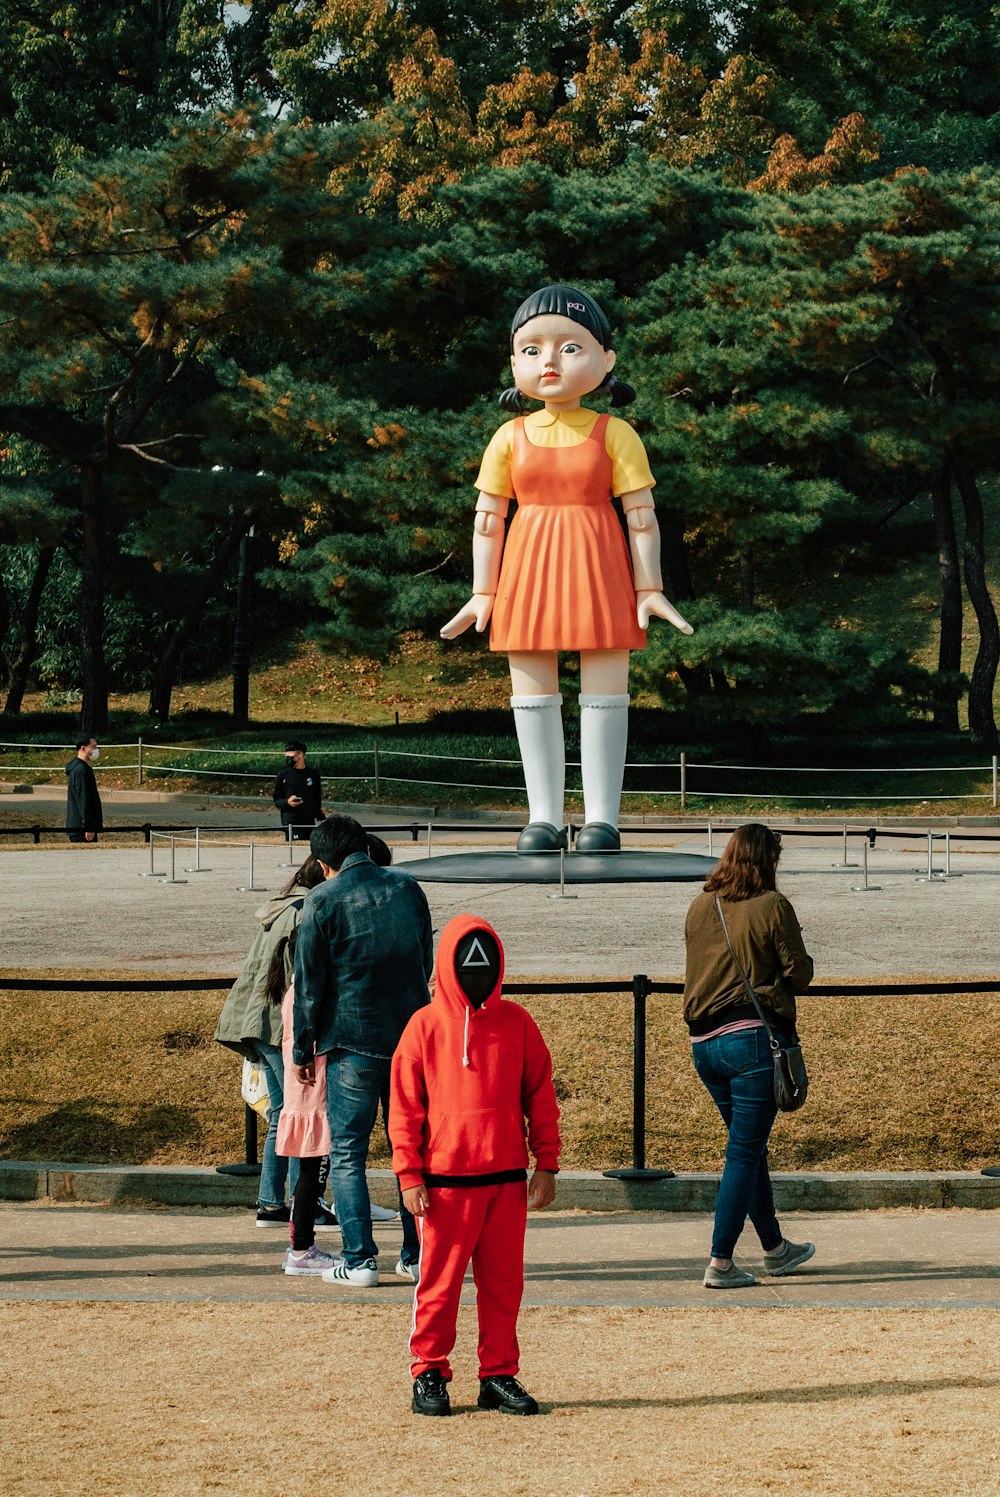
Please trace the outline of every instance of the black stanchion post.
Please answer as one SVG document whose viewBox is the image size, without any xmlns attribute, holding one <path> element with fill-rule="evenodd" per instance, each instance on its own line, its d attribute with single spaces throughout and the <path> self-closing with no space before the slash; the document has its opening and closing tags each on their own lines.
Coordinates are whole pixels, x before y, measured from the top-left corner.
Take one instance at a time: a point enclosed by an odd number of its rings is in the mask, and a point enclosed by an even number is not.
<svg viewBox="0 0 1000 1497">
<path fill-rule="evenodd" d="M 30 828 L 34 843 L 35 846 L 40 845 L 41 839 L 41 828 L 37 823 Z"/>
<path fill-rule="evenodd" d="M 627 1180 L 652 1180 L 674 1178 L 674 1172 L 669 1169 L 647 1169 L 645 1161 L 646 1067 L 646 1001 L 652 987 L 646 974 L 638 974 L 633 977 L 633 1163 L 632 1167 L 605 1171 L 605 1176 Z"/>
<path fill-rule="evenodd" d="M 240 1176 L 260 1176 L 261 1167 L 257 1160 L 258 1125 L 256 1111 L 245 1104 L 245 1162 L 216 1166 L 217 1172 Z"/>
</svg>

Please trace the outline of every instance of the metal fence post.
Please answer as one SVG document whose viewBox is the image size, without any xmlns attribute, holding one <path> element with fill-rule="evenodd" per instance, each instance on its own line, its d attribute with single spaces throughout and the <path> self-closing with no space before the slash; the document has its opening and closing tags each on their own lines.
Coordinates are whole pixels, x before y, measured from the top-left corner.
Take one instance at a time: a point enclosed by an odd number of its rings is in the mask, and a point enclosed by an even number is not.
<svg viewBox="0 0 1000 1497">
<path fill-rule="evenodd" d="M 176 837 L 170 836 L 170 854 L 171 858 L 170 877 L 162 880 L 163 884 L 178 885 L 187 884 L 187 879 L 176 879 L 175 857 L 176 851 Z"/>
<path fill-rule="evenodd" d="M 651 989 L 649 978 L 644 974 L 633 975 L 632 987 L 633 995 L 633 1163 L 631 1168 L 604 1171 L 605 1176 L 627 1180 L 651 1180 L 673 1178 L 675 1173 L 668 1169 L 647 1169 L 645 1162 L 646 1064 L 646 1001 Z"/>
<path fill-rule="evenodd" d="M 373 740 L 374 762 L 374 794 L 376 802 L 380 797 L 380 776 L 379 763 L 378 744 L 377 740 Z"/>
<path fill-rule="evenodd" d="M 995 810 L 998 805 L 998 754 L 992 755 L 992 805 Z"/>
<path fill-rule="evenodd" d="M 933 847 L 934 833 L 930 829 L 927 834 L 928 852 L 927 871 L 916 878 L 917 882 L 935 883 L 944 881 L 945 877 L 944 873 L 935 871 L 933 867 Z"/>
<path fill-rule="evenodd" d="M 564 847 L 559 847 L 559 872 L 560 876 L 559 880 L 560 886 L 558 894 L 551 894 L 547 897 L 551 899 L 575 899 L 579 897 L 575 894 L 567 894 L 565 888 L 565 864 L 566 852 Z"/>
<path fill-rule="evenodd" d="M 259 1176 L 262 1170 L 257 1160 L 257 1150 L 258 1128 L 256 1111 L 245 1104 L 245 1160 L 241 1163 L 217 1166 L 215 1172 L 240 1176 Z"/>
<path fill-rule="evenodd" d="M 680 810 L 684 811 L 686 804 L 686 753 L 682 750 L 679 756 L 680 778 Z"/>
<path fill-rule="evenodd" d="M 143 782 L 143 743 L 141 735 L 138 739 L 138 783 L 141 788 Z"/>
<path fill-rule="evenodd" d="M 200 826 L 195 826 L 195 840 L 196 858 L 194 867 L 185 868 L 184 872 L 193 873 L 199 873 L 211 871 L 210 868 L 201 866 L 200 857 Z"/>
<path fill-rule="evenodd" d="M 252 839 L 249 844 L 249 870 L 248 883 L 245 885 L 237 886 L 237 892 L 265 892 L 265 886 L 256 886 L 254 880 L 254 865 L 255 845 Z"/>
</svg>

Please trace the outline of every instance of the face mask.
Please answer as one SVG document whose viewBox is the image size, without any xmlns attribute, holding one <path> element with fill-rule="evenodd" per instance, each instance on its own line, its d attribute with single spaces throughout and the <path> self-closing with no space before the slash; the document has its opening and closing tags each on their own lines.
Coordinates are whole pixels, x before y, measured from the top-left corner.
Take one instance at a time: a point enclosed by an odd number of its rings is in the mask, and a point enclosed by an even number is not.
<svg viewBox="0 0 1000 1497">
<path fill-rule="evenodd" d="M 97 761 L 100 757 L 100 749 L 96 747 L 90 751 L 90 758 L 91 762 Z"/>
<path fill-rule="evenodd" d="M 295 761 L 295 755 L 286 755 L 285 758 L 286 765 L 293 768 Z"/>
</svg>

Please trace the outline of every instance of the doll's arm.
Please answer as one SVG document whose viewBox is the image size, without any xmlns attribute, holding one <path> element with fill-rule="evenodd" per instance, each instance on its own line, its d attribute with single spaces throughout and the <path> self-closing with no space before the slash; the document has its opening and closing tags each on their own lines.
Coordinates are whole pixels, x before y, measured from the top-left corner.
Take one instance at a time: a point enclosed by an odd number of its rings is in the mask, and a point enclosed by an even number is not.
<svg viewBox="0 0 1000 1497">
<path fill-rule="evenodd" d="M 483 632 L 489 622 L 498 585 L 505 533 L 504 523 L 509 506 L 509 499 L 480 492 L 476 507 L 473 541 L 473 596 L 440 631 L 442 638 L 453 638 L 465 631 L 471 624 L 475 624 L 476 632 Z"/>
<path fill-rule="evenodd" d="M 622 495 L 622 504 L 627 520 L 635 590 L 637 598 L 637 614 L 639 626 L 645 630 L 652 616 L 664 618 L 685 634 L 693 634 L 693 628 L 663 595 L 660 562 L 660 535 L 651 491 L 648 487 Z"/>
</svg>

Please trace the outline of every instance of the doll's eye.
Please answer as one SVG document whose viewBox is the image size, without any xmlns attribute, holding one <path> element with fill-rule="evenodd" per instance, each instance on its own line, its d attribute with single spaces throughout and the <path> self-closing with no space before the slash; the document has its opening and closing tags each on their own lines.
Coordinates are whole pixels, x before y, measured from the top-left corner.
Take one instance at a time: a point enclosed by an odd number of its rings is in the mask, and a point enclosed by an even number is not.
<svg viewBox="0 0 1000 1497">
<path fill-rule="evenodd" d="M 527 345 L 520 350 L 523 355 L 535 356 L 539 353 L 539 349 L 533 345 Z"/>
<path fill-rule="evenodd" d="M 572 354 L 581 351 L 581 345 L 574 343 L 569 343 L 563 346 L 563 353 Z"/>
</svg>

